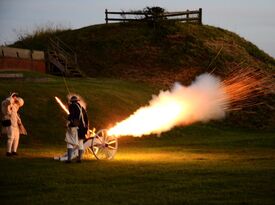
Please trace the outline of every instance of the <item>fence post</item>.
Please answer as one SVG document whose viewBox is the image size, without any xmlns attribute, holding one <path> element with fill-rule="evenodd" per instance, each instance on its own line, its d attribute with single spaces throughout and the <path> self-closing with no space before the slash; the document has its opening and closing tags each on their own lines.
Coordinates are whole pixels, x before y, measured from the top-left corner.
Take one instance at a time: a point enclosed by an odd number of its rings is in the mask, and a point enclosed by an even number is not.
<svg viewBox="0 0 275 205">
<path fill-rule="evenodd" d="M 187 24 L 189 21 L 189 10 L 187 10 L 186 19 Z"/>
<path fill-rule="evenodd" d="M 199 23 L 202 24 L 202 8 L 199 8 Z"/>
<path fill-rule="evenodd" d="M 108 23 L 108 11 L 109 10 L 105 9 L 105 19 L 107 25 Z"/>
<path fill-rule="evenodd" d="M 34 71 L 35 70 L 34 67 L 33 63 L 34 65 L 33 60 L 33 50 L 29 50 L 30 54 L 31 64 L 31 70 Z"/>
</svg>

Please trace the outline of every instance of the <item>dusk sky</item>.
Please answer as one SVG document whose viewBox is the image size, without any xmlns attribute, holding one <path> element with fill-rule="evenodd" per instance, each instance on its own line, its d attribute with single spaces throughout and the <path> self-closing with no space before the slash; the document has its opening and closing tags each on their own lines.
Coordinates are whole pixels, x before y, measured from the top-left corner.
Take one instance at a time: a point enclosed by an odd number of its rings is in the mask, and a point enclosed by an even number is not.
<svg viewBox="0 0 275 205">
<path fill-rule="evenodd" d="M 150 0 L 127 1 L 125 0 L 36 0 L 0 0 L 0 45 L 8 44 L 13 42 L 17 39 L 17 35 L 28 32 L 29 34 L 34 29 L 40 26 L 47 25 L 54 25 L 74 29 L 96 24 L 100 24 L 105 22 L 105 17 L 104 12 L 105 8 L 115 11 L 140 10 L 148 6 L 159 6 L 164 8 L 168 11 L 179 11 L 188 9 L 190 10 L 202 8 L 203 12 L 203 24 L 217 26 L 234 32 L 255 44 L 260 48 L 275 58 L 275 0 L 269 0 L 215 0 Z"/>
</svg>

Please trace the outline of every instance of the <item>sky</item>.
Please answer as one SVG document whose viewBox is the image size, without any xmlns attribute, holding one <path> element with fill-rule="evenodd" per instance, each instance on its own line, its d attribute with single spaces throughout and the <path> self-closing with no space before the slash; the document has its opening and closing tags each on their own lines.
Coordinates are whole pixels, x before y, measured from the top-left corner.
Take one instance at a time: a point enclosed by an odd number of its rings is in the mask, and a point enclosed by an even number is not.
<svg viewBox="0 0 275 205">
<path fill-rule="evenodd" d="M 136 0 L 138 1 L 124 0 L 0 0 L 0 45 L 7 45 L 17 40 L 18 36 L 26 33 L 30 33 L 34 30 L 40 27 L 46 26 L 76 29 L 87 26 L 104 23 L 105 16 L 104 11 L 106 9 L 116 11 L 140 10 L 148 6 L 159 6 L 169 11 L 197 10 L 198 8 L 202 8 L 202 18 L 203 24 L 215 26 L 232 31 L 249 41 L 253 43 L 273 57 L 275 57 L 275 0 L 188 0 Z"/>
</svg>

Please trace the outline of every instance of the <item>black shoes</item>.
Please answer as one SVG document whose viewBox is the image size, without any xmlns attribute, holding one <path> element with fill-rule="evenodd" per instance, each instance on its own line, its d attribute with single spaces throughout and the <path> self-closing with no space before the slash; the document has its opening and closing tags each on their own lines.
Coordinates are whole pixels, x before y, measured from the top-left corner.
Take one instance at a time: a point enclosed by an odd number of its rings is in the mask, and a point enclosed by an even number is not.
<svg viewBox="0 0 275 205">
<path fill-rule="evenodd" d="M 72 163 L 72 160 L 66 160 L 65 163 Z M 78 163 L 82 163 L 82 160 L 77 159 L 79 160 L 75 161 Z"/>
<path fill-rule="evenodd" d="M 13 156 L 18 156 L 18 153 L 16 152 L 6 152 L 6 156 L 10 157 Z"/>
<path fill-rule="evenodd" d="M 12 153 L 8 152 L 6 152 L 6 156 L 10 157 L 10 156 L 14 155 Z"/>
</svg>

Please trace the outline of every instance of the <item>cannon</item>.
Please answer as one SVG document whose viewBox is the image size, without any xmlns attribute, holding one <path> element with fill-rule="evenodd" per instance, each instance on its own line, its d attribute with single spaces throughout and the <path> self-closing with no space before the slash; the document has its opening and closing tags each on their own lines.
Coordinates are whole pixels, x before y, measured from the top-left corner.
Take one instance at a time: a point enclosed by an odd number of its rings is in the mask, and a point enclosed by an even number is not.
<svg viewBox="0 0 275 205">
<path fill-rule="evenodd" d="M 91 154 L 98 160 L 109 160 L 113 159 L 117 151 L 118 147 L 118 141 L 117 137 L 113 136 L 109 136 L 106 129 L 102 129 L 95 133 L 94 131 L 90 130 L 89 129 L 90 136 L 84 140 L 84 145 L 85 153 Z M 64 155 L 54 157 L 55 160 L 66 161 L 67 159 L 67 152 L 63 154 Z M 78 150 L 79 149 L 75 148 L 72 155 L 72 159 L 76 158 L 78 155 Z"/>
</svg>

